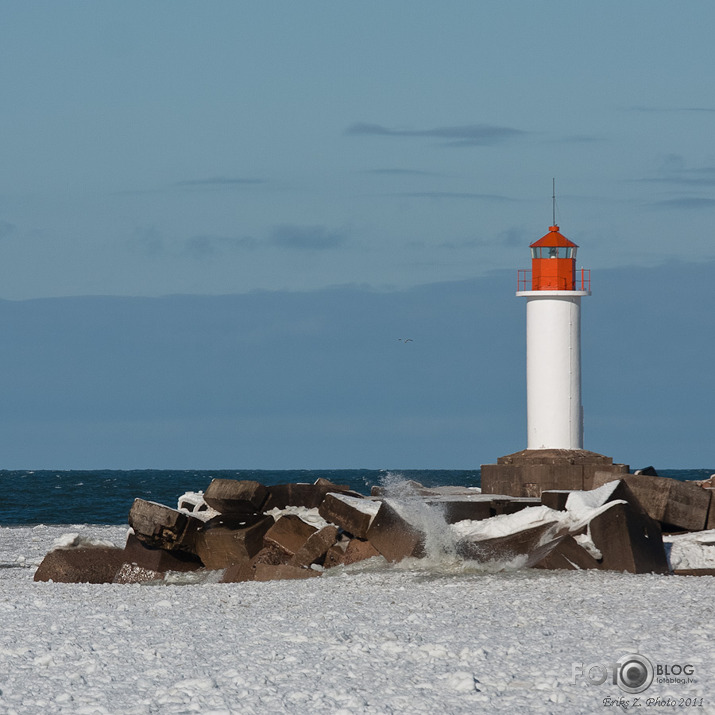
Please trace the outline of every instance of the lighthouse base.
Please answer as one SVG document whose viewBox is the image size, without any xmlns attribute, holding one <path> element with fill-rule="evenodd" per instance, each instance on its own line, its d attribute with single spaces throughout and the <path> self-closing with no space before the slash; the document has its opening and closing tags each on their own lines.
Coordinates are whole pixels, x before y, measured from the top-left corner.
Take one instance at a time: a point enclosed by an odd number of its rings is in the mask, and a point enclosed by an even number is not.
<svg viewBox="0 0 715 715">
<path fill-rule="evenodd" d="M 614 481 L 629 472 L 629 465 L 613 464 L 612 458 L 585 450 L 547 449 L 529 449 L 498 458 L 496 464 L 481 465 L 481 484 L 483 493 L 501 494 L 519 497 L 539 497 L 544 490 L 588 490 L 603 484 L 603 474 L 599 474 L 599 481 L 594 480 L 596 473 L 612 473 Z"/>
</svg>

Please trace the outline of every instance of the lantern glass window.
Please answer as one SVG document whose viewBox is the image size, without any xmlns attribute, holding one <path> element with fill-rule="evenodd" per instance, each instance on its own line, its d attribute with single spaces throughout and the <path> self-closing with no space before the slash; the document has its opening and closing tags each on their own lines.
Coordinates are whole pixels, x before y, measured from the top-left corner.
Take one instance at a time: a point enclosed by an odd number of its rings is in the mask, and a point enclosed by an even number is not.
<svg viewBox="0 0 715 715">
<path fill-rule="evenodd" d="M 535 247 L 531 249 L 531 254 L 533 259 L 550 258 L 560 258 L 575 259 L 577 248 L 575 247 L 565 247 L 545 246 L 543 247 Z"/>
</svg>

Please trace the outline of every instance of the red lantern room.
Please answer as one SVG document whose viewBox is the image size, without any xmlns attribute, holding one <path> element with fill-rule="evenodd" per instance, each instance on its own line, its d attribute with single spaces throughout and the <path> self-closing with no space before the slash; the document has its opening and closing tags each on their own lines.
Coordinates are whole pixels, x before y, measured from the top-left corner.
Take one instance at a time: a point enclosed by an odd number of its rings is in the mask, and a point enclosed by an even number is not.
<svg viewBox="0 0 715 715">
<path fill-rule="evenodd" d="M 558 226 L 554 225 L 549 228 L 549 233 L 530 245 L 532 260 L 532 283 L 531 290 L 576 290 L 575 270 L 576 256 L 578 246 L 560 233 Z"/>
</svg>

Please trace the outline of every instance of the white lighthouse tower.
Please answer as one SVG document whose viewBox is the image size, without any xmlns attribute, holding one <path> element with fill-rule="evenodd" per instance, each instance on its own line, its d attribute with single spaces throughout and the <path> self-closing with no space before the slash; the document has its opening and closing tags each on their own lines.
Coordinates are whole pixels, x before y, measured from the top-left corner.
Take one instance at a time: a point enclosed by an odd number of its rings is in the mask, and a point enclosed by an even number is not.
<svg viewBox="0 0 715 715">
<path fill-rule="evenodd" d="M 519 271 L 517 296 L 527 298 L 527 450 L 555 449 L 583 450 L 583 410 L 581 400 L 580 313 L 582 297 L 590 295 L 590 272 L 583 269 L 576 271 L 576 257 L 578 246 L 560 233 L 558 225 L 552 225 L 547 234 L 531 245 L 532 269 Z"/>
<path fill-rule="evenodd" d="M 590 271 L 576 268 L 577 245 L 560 233 L 554 219 L 548 234 L 530 245 L 532 264 L 531 270 L 519 270 L 517 296 L 527 299 L 527 449 L 497 458 L 496 464 L 481 464 L 481 487 L 483 493 L 537 498 L 546 490 L 578 490 L 591 489 L 602 482 L 604 475 L 617 479 L 629 471 L 627 464 L 614 464 L 611 457 L 585 450 L 583 446 L 583 411 L 581 401 L 580 311 L 582 297 L 590 295 Z"/>
</svg>

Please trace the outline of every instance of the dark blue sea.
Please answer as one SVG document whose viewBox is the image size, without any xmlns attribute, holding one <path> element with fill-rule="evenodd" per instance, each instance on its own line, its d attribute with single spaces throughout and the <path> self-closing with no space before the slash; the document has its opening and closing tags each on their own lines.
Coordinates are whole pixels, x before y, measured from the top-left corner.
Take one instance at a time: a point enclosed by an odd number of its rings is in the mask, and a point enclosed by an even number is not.
<svg viewBox="0 0 715 715">
<path fill-rule="evenodd" d="M 379 485 L 389 472 L 385 470 L 357 470 L 138 470 L 54 471 L 50 470 L 18 471 L 0 470 L 0 525 L 65 524 L 125 524 L 132 502 L 137 497 L 176 507 L 178 498 L 187 491 L 204 491 L 213 478 L 256 480 L 267 485 L 295 482 L 313 482 L 321 476 L 338 484 L 346 484 L 359 493 L 368 494 L 372 485 Z M 394 470 L 390 472 L 430 487 L 451 485 L 468 486 L 481 486 L 480 471 L 476 470 Z M 711 469 L 693 470 L 659 470 L 659 475 L 684 480 L 705 479 L 712 473 Z"/>
</svg>

